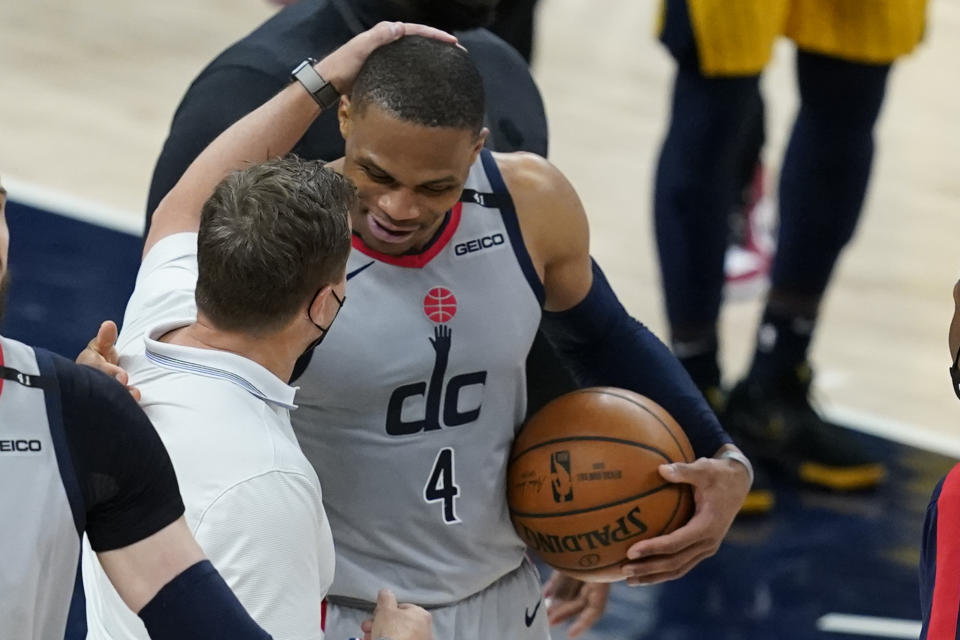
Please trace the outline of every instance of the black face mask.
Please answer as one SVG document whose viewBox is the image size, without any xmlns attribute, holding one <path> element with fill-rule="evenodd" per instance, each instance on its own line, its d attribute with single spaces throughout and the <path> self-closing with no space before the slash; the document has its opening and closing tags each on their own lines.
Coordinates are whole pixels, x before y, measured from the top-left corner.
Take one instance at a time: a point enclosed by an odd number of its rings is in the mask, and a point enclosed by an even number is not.
<svg viewBox="0 0 960 640">
<path fill-rule="evenodd" d="M 492 23 L 499 0 L 352 0 L 352 6 L 367 29 L 382 20 L 414 22 L 425 24 L 447 31 L 469 30 L 488 26 Z"/>
<path fill-rule="evenodd" d="M 338 308 L 333 318 L 330 322 L 327 327 L 323 327 L 314 322 L 310 316 L 309 310 L 312 306 L 312 302 L 322 290 L 322 287 L 315 295 L 312 300 L 310 306 L 307 310 L 307 316 L 311 323 L 322 332 L 319 337 L 308 345 L 303 355 L 310 353 L 321 344 L 329 332 L 345 302 L 346 296 L 341 299 L 332 288 L 331 292 L 338 304 Z"/>
<path fill-rule="evenodd" d="M 960 369 L 958 369 L 958 364 L 960 364 L 960 348 L 952 365 L 949 369 L 953 388 L 958 399 L 960 399 Z"/>
</svg>

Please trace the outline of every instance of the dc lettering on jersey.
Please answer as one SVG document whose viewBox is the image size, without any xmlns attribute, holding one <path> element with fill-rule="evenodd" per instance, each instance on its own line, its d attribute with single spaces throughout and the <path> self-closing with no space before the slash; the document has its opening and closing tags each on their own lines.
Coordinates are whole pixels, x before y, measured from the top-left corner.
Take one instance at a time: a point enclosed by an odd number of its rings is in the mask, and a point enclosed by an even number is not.
<svg viewBox="0 0 960 640">
<path fill-rule="evenodd" d="M 388 402 L 386 418 L 386 431 L 388 435 L 397 436 L 409 435 L 425 431 L 439 430 L 441 426 L 454 427 L 474 422 L 480 417 L 481 405 L 460 412 L 459 405 L 462 391 L 471 387 L 479 386 L 480 396 L 487 377 L 487 371 L 478 371 L 457 375 L 446 381 L 445 377 L 452 341 L 452 329 L 447 325 L 457 313 L 458 301 L 453 292 L 444 287 L 432 287 L 423 298 L 423 312 L 435 325 L 433 338 L 427 338 L 435 354 L 433 370 L 429 381 L 419 381 L 403 385 L 393 391 Z M 425 398 L 425 416 L 421 419 L 403 420 L 403 410 L 406 400 L 417 397 Z"/>
<path fill-rule="evenodd" d="M 410 435 L 424 431 L 439 430 L 441 426 L 454 427 L 464 425 L 475 421 L 480 417 L 481 406 L 462 411 L 458 408 L 462 391 L 470 387 L 483 386 L 486 380 L 487 371 L 478 371 L 457 375 L 445 381 L 445 377 L 452 340 L 452 330 L 446 325 L 440 325 L 434 328 L 434 338 L 427 338 L 435 352 L 434 367 L 429 381 L 420 381 L 400 386 L 392 392 L 388 403 L 386 419 L 386 432 L 390 435 L 397 436 Z M 407 400 L 414 397 L 426 397 L 426 410 L 423 419 L 404 421 L 402 415 L 404 404 Z"/>
</svg>

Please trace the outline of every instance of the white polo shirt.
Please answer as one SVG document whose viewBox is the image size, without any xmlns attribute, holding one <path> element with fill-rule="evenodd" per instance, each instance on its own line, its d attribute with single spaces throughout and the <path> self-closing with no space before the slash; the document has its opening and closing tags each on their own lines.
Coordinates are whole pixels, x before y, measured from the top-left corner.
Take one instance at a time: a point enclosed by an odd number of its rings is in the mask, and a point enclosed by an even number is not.
<svg viewBox="0 0 960 640">
<path fill-rule="evenodd" d="M 120 362 L 142 394 L 141 405 L 156 428 L 172 459 L 186 508 L 186 520 L 200 545 L 254 619 L 278 640 L 321 639 L 322 601 L 333 579 L 334 559 L 333 545 L 317 475 L 301 451 L 291 427 L 289 415 L 296 391 L 262 366 L 236 354 L 158 342 L 161 335 L 196 320 L 197 233 L 184 233 L 166 237 L 152 248 L 140 267 L 134 292 L 128 304 L 118 344 Z M 85 545 L 83 570 L 90 640 L 149 638 L 142 623 L 121 601 L 89 548 Z"/>
</svg>

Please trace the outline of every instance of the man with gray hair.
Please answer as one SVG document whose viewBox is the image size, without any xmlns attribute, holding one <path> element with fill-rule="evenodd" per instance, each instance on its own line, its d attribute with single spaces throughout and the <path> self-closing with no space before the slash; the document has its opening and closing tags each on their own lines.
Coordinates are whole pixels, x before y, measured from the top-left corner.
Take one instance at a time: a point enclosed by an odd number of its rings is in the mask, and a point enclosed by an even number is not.
<svg viewBox="0 0 960 640">
<path fill-rule="evenodd" d="M 297 358 L 324 340 L 345 300 L 345 266 L 351 243 L 349 215 L 358 202 L 350 181 L 315 161 L 275 156 L 287 153 L 319 110 L 313 97 L 298 85 L 289 87 L 219 136 L 196 160 L 157 208 L 144 250 L 144 257 L 118 342 L 119 362 L 142 395 L 142 406 L 153 421 L 171 457 L 183 493 L 187 521 L 195 537 L 253 617 L 276 638 L 323 639 L 326 592 L 333 579 L 334 551 L 317 475 L 301 451 L 289 421 L 296 389 L 288 385 Z M 87 552 L 83 569 L 90 638 L 147 638 L 143 625 L 124 608 L 105 576 Z M 456 40 L 431 28 L 386 22 L 350 41 L 316 65 L 326 78 L 345 90 L 369 52 L 409 32 Z M 431 615 L 417 607 L 398 605 L 390 592 L 383 592 L 370 630 L 375 636 L 403 640 L 428 640 Z"/>
</svg>

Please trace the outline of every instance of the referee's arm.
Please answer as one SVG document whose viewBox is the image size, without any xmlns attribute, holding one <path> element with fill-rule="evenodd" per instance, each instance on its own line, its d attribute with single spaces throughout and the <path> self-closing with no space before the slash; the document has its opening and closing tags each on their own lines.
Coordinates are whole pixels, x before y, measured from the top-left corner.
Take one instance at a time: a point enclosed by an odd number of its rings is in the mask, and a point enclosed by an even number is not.
<svg viewBox="0 0 960 640">
<path fill-rule="evenodd" d="M 149 420 L 123 386 L 104 374 L 55 356 L 65 431 L 86 510 L 86 533 L 106 573 L 124 602 L 141 617 L 153 640 L 260 639 L 271 638 L 250 617 L 193 538 L 183 516 L 184 508 L 172 464 L 160 439 Z"/>
</svg>

